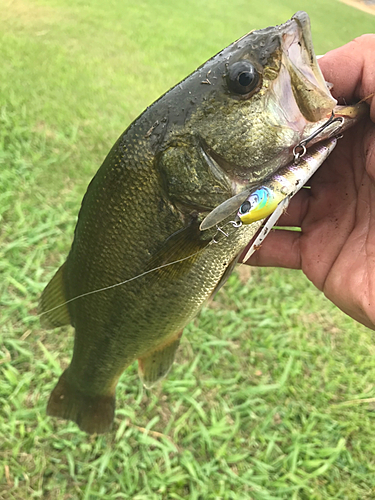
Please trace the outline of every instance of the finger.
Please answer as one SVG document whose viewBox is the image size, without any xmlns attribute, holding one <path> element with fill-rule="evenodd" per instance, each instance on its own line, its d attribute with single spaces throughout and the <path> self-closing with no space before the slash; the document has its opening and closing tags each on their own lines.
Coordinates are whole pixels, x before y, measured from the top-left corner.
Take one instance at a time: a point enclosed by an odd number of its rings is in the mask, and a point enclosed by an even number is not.
<svg viewBox="0 0 375 500">
<path fill-rule="evenodd" d="M 281 267 L 293 269 L 300 269 L 301 267 L 300 242 L 301 232 L 282 230 L 272 230 L 260 247 L 245 264 L 256 266 L 269 267 Z M 242 258 L 245 256 L 250 244 L 249 244 L 240 257 L 240 262 L 242 262 Z"/>
<path fill-rule="evenodd" d="M 347 103 L 357 102 L 375 92 L 375 74 L 374 69 L 375 37 L 374 33 L 369 35 L 364 35 L 339 48 L 329 52 L 323 57 L 319 59 L 319 64 L 327 81 L 333 83 L 334 86 L 332 92 L 335 98 L 344 98 Z M 375 122 L 375 98 L 373 97 L 367 101 L 371 106 L 371 119 Z"/>
<path fill-rule="evenodd" d="M 307 212 L 308 207 L 309 199 L 311 195 L 310 192 L 312 190 L 303 188 L 292 198 L 289 205 L 284 213 L 277 222 L 277 226 L 300 227 L 305 216 Z"/>
</svg>

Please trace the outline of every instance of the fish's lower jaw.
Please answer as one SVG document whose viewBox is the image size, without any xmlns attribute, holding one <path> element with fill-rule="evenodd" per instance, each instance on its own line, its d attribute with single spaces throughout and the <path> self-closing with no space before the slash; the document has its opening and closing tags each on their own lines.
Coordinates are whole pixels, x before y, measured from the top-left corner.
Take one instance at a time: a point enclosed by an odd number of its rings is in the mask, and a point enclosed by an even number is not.
<svg viewBox="0 0 375 500">
<path fill-rule="evenodd" d="M 68 378 L 68 369 L 63 372 L 51 395 L 47 407 L 47 415 L 73 421 L 78 425 L 81 430 L 91 434 L 100 434 L 109 431 L 112 426 L 115 412 L 115 394 L 99 395 L 94 396 L 85 394 L 76 388 L 70 382 Z"/>
</svg>

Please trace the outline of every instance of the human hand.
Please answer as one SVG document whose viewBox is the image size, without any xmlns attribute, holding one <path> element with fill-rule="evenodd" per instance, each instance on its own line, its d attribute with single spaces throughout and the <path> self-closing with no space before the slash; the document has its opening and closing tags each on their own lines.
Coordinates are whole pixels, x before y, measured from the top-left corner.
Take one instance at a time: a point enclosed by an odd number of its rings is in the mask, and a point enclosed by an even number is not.
<svg viewBox="0 0 375 500">
<path fill-rule="evenodd" d="M 299 269 L 335 304 L 347 314 L 370 328 L 375 329 L 375 96 L 367 100 L 370 105 L 370 117 L 361 121 L 346 132 L 329 158 L 310 180 L 311 189 L 301 189 L 292 200 L 287 211 L 278 222 L 278 226 L 301 227 L 301 232 L 282 230 L 271 231 L 259 250 L 246 263 L 257 266 L 273 266 Z M 355 103 L 375 92 L 375 35 L 365 35 L 345 45 L 326 54 L 319 62 L 326 80 L 334 85 L 333 94 L 340 104 Z"/>
</svg>

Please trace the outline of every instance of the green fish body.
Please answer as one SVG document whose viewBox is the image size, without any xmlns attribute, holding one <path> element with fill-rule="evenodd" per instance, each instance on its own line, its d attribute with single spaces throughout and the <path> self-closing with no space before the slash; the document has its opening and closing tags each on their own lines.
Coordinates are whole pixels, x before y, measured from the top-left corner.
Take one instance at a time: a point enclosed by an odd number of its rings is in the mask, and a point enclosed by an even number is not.
<svg viewBox="0 0 375 500">
<path fill-rule="evenodd" d="M 75 328 L 74 351 L 70 366 L 65 370 L 50 397 L 47 410 L 48 415 L 74 420 L 87 433 L 101 433 L 110 429 L 114 416 L 116 384 L 123 371 L 137 359 L 142 382 L 149 388 L 170 369 L 184 327 L 228 277 L 240 253 L 259 227 L 259 222 L 231 230 L 227 237 L 215 238 L 216 228 L 201 231 L 199 227 L 205 216 L 224 201 L 270 175 L 291 159 L 294 146 L 329 117 L 336 103 L 331 96 L 318 67 L 312 47 L 309 19 L 306 13 L 300 12 L 283 25 L 251 32 L 219 53 L 159 99 L 134 121 L 116 142 L 91 182 L 83 199 L 71 249 L 67 259 L 43 292 L 40 303 L 43 326 L 51 328 L 69 324 Z"/>
</svg>

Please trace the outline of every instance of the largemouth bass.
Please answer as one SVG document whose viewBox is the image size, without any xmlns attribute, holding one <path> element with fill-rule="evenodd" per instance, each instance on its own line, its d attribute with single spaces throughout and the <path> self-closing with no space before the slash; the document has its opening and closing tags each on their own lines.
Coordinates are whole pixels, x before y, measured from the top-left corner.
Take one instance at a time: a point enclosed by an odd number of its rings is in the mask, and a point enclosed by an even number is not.
<svg viewBox="0 0 375 500">
<path fill-rule="evenodd" d="M 139 116 L 118 139 L 90 184 L 83 199 L 71 249 L 67 259 L 44 290 L 40 302 L 42 325 L 51 328 L 70 324 L 75 328 L 74 351 L 70 366 L 64 371 L 50 397 L 47 409 L 49 415 L 73 420 L 87 433 L 102 433 L 110 428 L 114 417 L 116 384 L 125 368 L 138 359 L 139 374 L 146 387 L 150 387 L 167 373 L 171 366 L 184 328 L 205 302 L 227 279 L 244 247 L 260 227 L 260 221 L 242 227 L 213 244 L 216 228 L 200 231 L 200 224 L 208 213 L 229 198 L 249 187 L 257 184 L 291 160 L 293 148 L 329 117 L 336 106 L 318 66 L 312 45 L 309 16 L 299 11 L 286 24 L 251 32 L 216 55 L 164 95 Z"/>
</svg>

